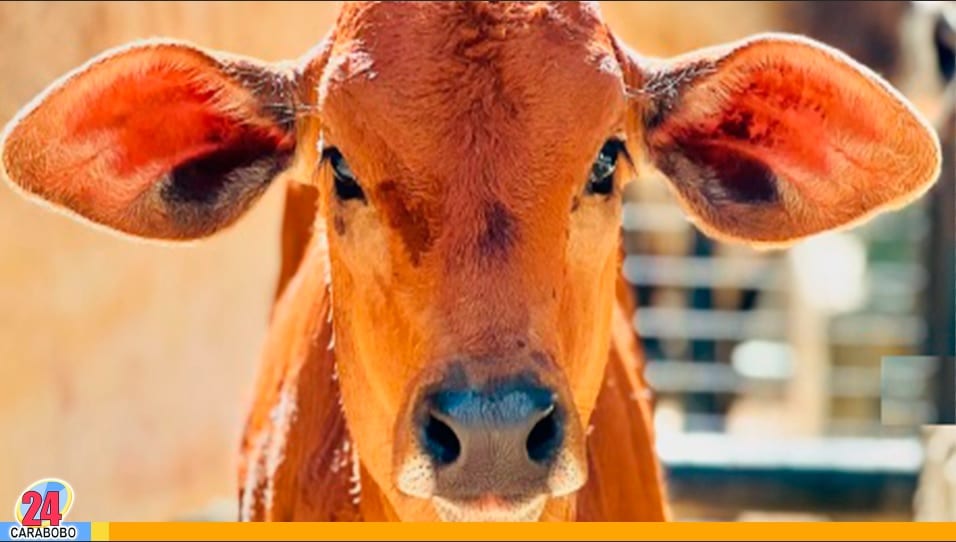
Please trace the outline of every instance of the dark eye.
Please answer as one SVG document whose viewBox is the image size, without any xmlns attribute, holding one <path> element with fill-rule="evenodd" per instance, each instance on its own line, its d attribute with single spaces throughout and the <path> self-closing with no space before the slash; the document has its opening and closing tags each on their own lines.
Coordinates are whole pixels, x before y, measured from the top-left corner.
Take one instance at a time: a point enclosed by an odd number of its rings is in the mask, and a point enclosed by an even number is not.
<svg viewBox="0 0 956 542">
<path fill-rule="evenodd" d="M 587 194 L 608 195 L 614 193 L 614 175 L 618 159 L 623 147 L 623 143 L 615 139 L 607 141 L 602 147 L 598 155 L 593 164 L 590 172 L 586 190 Z"/>
<path fill-rule="evenodd" d="M 336 196 L 342 201 L 355 200 L 365 201 L 365 195 L 362 189 L 345 159 L 339 151 L 333 147 L 323 150 L 323 159 L 327 160 L 332 168 L 334 188 Z"/>
</svg>

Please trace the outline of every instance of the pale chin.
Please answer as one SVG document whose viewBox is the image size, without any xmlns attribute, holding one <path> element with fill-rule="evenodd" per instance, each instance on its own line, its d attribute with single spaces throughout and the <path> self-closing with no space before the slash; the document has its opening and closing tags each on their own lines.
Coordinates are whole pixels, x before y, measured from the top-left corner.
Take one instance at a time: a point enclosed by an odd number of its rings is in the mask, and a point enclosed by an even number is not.
<svg viewBox="0 0 956 542">
<path fill-rule="evenodd" d="M 512 503 L 503 503 L 499 501 L 492 503 L 457 503 L 437 496 L 432 498 L 433 505 L 440 519 L 447 522 L 534 522 L 539 520 L 544 510 L 548 497 L 547 495 L 541 495 L 525 500 Z"/>
<path fill-rule="evenodd" d="M 448 499 L 435 494 L 436 486 L 435 470 L 430 459 L 419 451 L 404 461 L 399 470 L 396 482 L 397 490 L 409 496 L 430 501 L 441 521 L 456 522 L 534 522 L 540 520 L 549 497 L 561 497 L 569 495 L 580 489 L 587 479 L 587 475 L 571 452 L 565 448 L 557 457 L 547 481 L 547 492 L 520 500 L 505 499 L 488 496 L 477 500 L 461 501 Z"/>
</svg>

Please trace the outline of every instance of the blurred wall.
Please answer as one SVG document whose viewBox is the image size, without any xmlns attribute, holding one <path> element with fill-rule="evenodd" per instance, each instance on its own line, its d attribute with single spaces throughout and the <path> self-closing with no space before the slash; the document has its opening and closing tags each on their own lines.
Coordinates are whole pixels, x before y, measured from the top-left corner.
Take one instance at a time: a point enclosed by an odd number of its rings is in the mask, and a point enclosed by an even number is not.
<svg viewBox="0 0 956 542">
<path fill-rule="evenodd" d="M 215 495 L 235 496 L 238 440 L 264 335 L 278 261 L 277 244 L 281 187 L 275 187 L 239 225 L 209 241 L 185 247 L 158 246 L 111 235 L 22 199 L 4 185 L 0 187 L 0 413 L 0 510 L 7 510 L 21 489 L 38 477 L 58 476 L 72 483 L 78 495 L 73 517 L 88 519 L 168 519 L 205 506 Z M 339 5 L 332 3 L 36 3 L 0 3 L 0 122 L 4 122 L 55 78 L 105 49 L 136 39 L 162 35 L 192 40 L 204 46 L 275 60 L 299 56 L 314 44 L 331 25 Z"/>
<path fill-rule="evenodd" d="M 0 451 L 0 506 L 36 478 L 55 476 L 69 480 L 77 491 L 75 518 L 102 520 L 162 520 L 191 514 L 217 497 L 233 498 L 236 491 L 236 449 L 264 334 L 276 270 L 281 187 L 275 187 L 238 226 L 208 241 L 186 247 L 158 246 L 113 236 L 26 201 L 3 185 L 0 189 L 0 383 L 0 428 L 5 436 Z M 339 3 L 36 3 L 0 3 L 0 123 L 56 78 L 104 49 L 137 39 L 160 35 L 192 40 L 201 45 L 274 60 L 298 56 L 314 44 L 331 25 Z M 634 48 L 651 55 L 669 55 L 767 30 L 784 29 L 780 3 L 704 2 L 607 2 L 602 7 L 612 27 Z"/>
</svg>

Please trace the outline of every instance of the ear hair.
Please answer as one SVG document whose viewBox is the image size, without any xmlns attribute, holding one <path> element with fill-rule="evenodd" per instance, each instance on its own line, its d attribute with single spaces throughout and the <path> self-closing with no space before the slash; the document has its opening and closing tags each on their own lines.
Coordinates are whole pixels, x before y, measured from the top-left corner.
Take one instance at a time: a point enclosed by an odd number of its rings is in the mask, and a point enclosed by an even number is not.
<svg viewBox="0 0 956 542">
<path fill-rule="evenodd" d="M 940 147 L 934 131 L 910 103 L 876 74 L 835 49 L 797 35 L 762 34 L 741 41 L 699 50 L 667 61 L 645 59 L 621 49 L 634 109 L 633 127 L 652 165 L 667 176 L 681 204 L 706 234 L 728 241 L 741 241 L 765 247 L 780 247 L 824 230 L 850 228 L 882 212 L 900 208 L 924 194 L 937 177 L 940 165 Z"/>
<path fill-rule="evenodd" d="M 318 103 L 319 89 L 326 66 L 330 57 L 335 37 L 335 30 L 333 27 L 319 43 L 295 61 L 294 76 L 296 91 L 296 153 L 289 169 L 291 173 L 290 180 L 304 184 L 312 184 L 312 177 L 319 163 L 321 151 L 320 146 L 322 132 L 321 111 Z"/>
<path fill-rule="evenodd" d="M 204 50 L 182 40 L 150 39 L 110 49 L 59 78 L 16 114 L 2 131 L 0 174 L 21 194 L 33 201 L 41 198 L 72 217 L 141 238 L 183 240 L 205 236 L 231 224 L 265 189 L 271 179 L 284 169 L 294 141 L 283 134 L 292 132 L 297 116 L 295 82 L 290 63 L 268 65 L 244 56 Z M 150 132 L 149 125 L 153 121 L 182 123 L 182 132 L 166 127 Z M 136 100 L 147 100 L 148 108 L 139 107 Z"/>
</svg>

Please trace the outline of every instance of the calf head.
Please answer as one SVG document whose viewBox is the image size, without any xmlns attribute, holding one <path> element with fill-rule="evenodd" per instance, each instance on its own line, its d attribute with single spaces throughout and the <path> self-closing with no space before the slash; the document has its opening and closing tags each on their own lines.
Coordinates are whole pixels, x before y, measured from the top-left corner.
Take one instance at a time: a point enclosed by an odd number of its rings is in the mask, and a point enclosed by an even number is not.
<svg viewBox="0 0 956 542">
<path fill-rule="evenodd" d="M 821 231 L 842 227 L 913 200 L 930 186 L 939 168 L 936 137 L 905 100 L 874 74 L 837 51 L 792 35 L 764 35 L 668 61 L 641 58 L 616 41 L 593 4 L 376 3 L 346 5 L 332 34 L 299 62 L 271 65 L 174 42 L 146 42 L 106 53 L 57 82 L 8 124 L 3 143 L 2 165 L 14 186 L 108 228 L 151 239 L 194 239 L 214 233 L 235 221 L 280 173 L 318 188 L 320 233 L 313 242 L 329 245 L 337 366 L 346 420 L 368 474 L 394 499 L 430 499 L 443 519 L 537 519 L 548 499 L 573 493 L 587 481 L 586 431 L 606 364 L 619 254 L 619 223 L 623 186 L 632 175 L 653 168 L 663 172 L 688 215 L 704 232 L 729 241 L 778 246 Z"/>
</svg>

